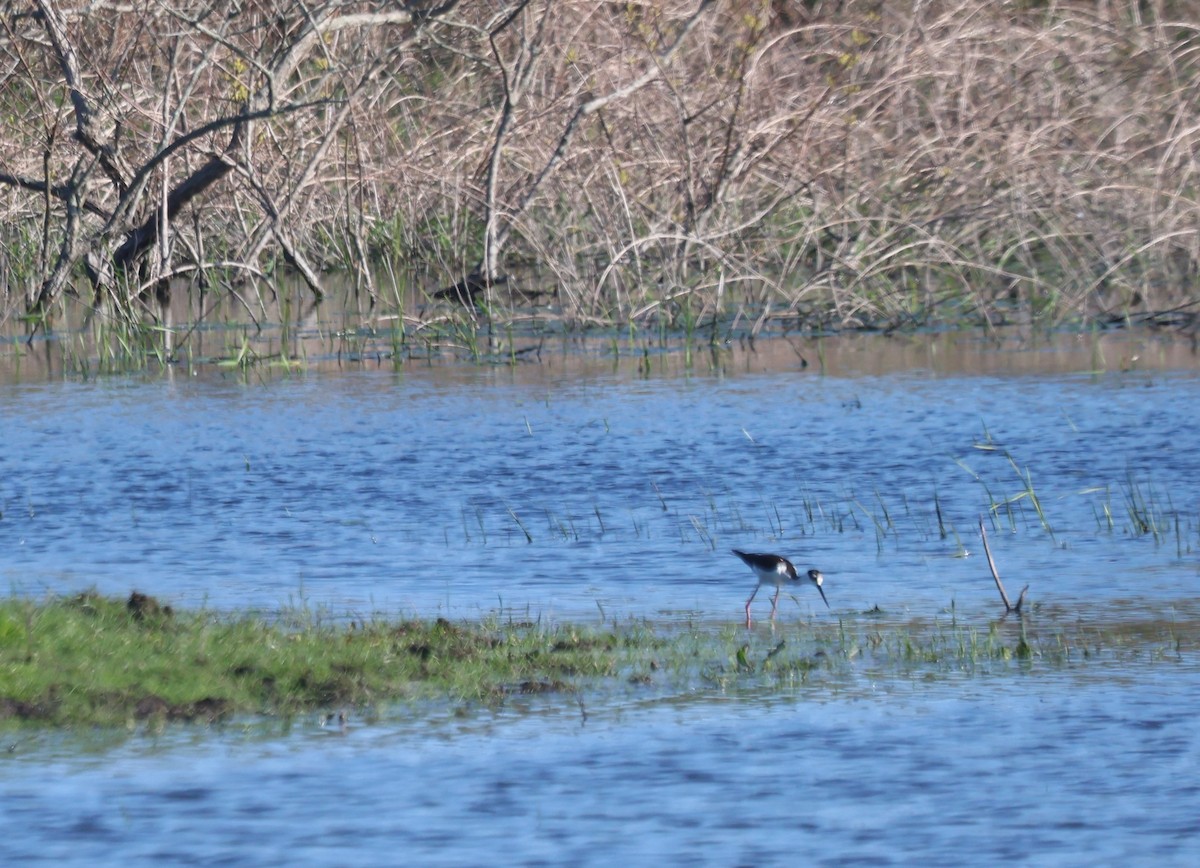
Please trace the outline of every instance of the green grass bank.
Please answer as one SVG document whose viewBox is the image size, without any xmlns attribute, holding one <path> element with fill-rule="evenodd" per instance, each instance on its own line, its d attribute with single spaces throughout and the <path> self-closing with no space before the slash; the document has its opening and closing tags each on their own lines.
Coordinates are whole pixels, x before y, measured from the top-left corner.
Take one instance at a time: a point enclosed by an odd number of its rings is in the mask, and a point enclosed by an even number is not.
<svg viewBox="0 0 1200 868">
<path fill-rule="evenodd" d="M 135 726 L 141 721 L 211 723 L 232 718 L 288 717 L 310 712 L 344 713 L 372 717 L 403 703 L 449 702 L 463 709 L 501 705 L 516 695 L 546 694 L 589 703 L 630 695 L 764 693 L 793 692 L 879 680 L 905 681 L 995 675 L 1029 676 L 1083 666 L 1175 665 L 1191 656 L 1200 638 L 1200 621 L 1173 619 L 1084 624 L 1078 618 L 1041 614 L 973 624 L 958 623 L 952 611 L 933 621 L 894 623 L 878 611 L 813 624 L 782 620 L 774 630 L 718 624 L 654 626 L 639 622 L 581 625 L 491 620 L 452 623 L 444 619 L 331 619 L 306 609 L 274 615 L 176 611 L 136 592 L 127 600 L 84 594 L 40 600 L 10 598 L 0 601 L 0 721 L 6 726 Z"/>
</svg>

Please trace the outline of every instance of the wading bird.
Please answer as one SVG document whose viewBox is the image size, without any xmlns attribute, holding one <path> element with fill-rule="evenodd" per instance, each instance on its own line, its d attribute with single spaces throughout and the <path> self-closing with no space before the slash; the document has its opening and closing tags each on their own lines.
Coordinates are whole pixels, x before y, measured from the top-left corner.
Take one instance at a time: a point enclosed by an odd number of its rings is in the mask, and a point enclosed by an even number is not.
<svg viewBox="0 0 1200 868">
<path fill-rule="evenodd" d="M 737 550 L 731 550 L 757 575 L 758 583 L 745 605 L 747 628 L 751 625 L 750 606 L 760 587 L 764 585 L 774 585 L 776 589 L 771 612 L 771 621 L 775 618 L 778 601 L 783 585 L 802 582 L 794 566 L 788 559 L 772 554 L 764 554 L 748 553 Z M 824 577 L 818 569 L 810 569 L 807 573 L 807 580 L 816 586 L 828 608 L 830 608 L 822 587 Z"/>
</svg>

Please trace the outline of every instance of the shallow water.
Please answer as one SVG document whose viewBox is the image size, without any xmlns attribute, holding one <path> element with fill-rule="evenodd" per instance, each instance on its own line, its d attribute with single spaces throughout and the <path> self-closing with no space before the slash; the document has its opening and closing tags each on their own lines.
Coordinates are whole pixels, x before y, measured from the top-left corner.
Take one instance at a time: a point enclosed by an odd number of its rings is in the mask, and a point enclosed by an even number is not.
<svg viewBox="0 0 1200 868">
<path fill-rule="evenodd" d="M 978 518 L 1004 502 L 988 525 L 999 568 L 1015 593 L 1028 581 L 1034 599 L 1081 607 L 1117 604 L 1161 608 L 1194 596 L 1197 584 L 1200 377 L 1196 369 L 1002 376 L 910 369 L 887 375 L 835 375 L 793 367 L 638 379 L 619 369 L 604 374 L 500 369 L 319 372 L 251 385 L 210 375 L 24 383 L 0 389 L 0 581 L 17 593 L 67 592 L 91 586 L 120 595 L 134 588 L 184 606 L 276 608 L 300 600 L 341 613 L 378 611 L 474 617 L 501 607 L 547 617 L 735 618 L 751 588 L 750 575 L 727 549 L 774 550 L 825 573 L 830 601 L 841 614 L 878 606 L 922 614 L 953 603 L 972 612 L 998 602 L 978 540 Z M 790 617 L 822 613 L 819 596 L 805 588 L 783 606 Z"/>
<path fill-rule="evenodd" d="M 923 344 L 885 339 L 740 345 L 682 369 L 678 355 L 656 355 L 652 372 L 587 351 L 514 367 L 329 365 L 248 380 L 210 367 L 85 382 L 10 375 L 0 393 L 0 580 L 15 594 L 146 591 L 178 606 L 275 610 L 300 603 L 341 615 L 478 617 L 498 611 L 548 619 L 644 618 L 665 626 L 701 620 L 711 629 L 738 623 L 753 578 L 727 549 L 775 550 L 824 571 L 831 612 L 810 587 L 780 601 L 782 623 L 859 619 L 875 605 L 897 620 L 953 616 L 983 629 L 1001 609 L 978 539 L 981 514 L 1010 596 L 1029 583 L 1034 625 L 1051 618 L 1091 625 L 1197 618 L 1200 455 L 1198 367 L 1190 353 L 1142 336 L 1015 347 L 940 335 Z M 1186 643 L 1156 661 L 1139 652 L 1056 667 L 1002 667 L 991 673 L 858 673 L 781 692 L 659 694 L 652 690 L 588 702 L 586 721 L 572 697 L 543 697 L 494 709 L 398 709 L 341 731 L 305 717 L 283 732 L 261 725 L 121 734 L 13 734 L 0 762 L 0 854 L 8 861 L 244 862 L 282 864 L 406 861 L 423 864 L 611 862 L 615 859 L 680 863 L 895 862 L 1027 861 L 1048 864 L 1127 860 L 1190 864 L 1197 850 L 1197 649 Z M 762 633 L 770 603 L 764 592 L 755 602 Z"/>
<path fill-rule="evenodd" d="M 405 861 L 410 864 L 611 864 L 616 859 L 677 864 L 894 863 L 960 864 L 967 853 L 973 862 L 1192 864 L 1200 839 L 1195 820 L 1200 793 L 1196 775 L 1200 746 L 1194 708 L 1179 700 L 1200 688 L 1196 666 L 1157 664 L 1113 679 L 1111 672 L 1084 670 L 1032 677 L 862 685 L 851 691 L 804 690 L 770 699 L 678 699 L 607 706 L 582 718 L 565 700 L 523 713 L 352 726 L 344 732 L 298 724 L 290 735 L 269 737 L 230 730 L 141 737 L 91 755 L 74 745 L 23 747 L 0 766 L 0 851 L 11 860 L 57 862 L 332 864 Z"/>
</svg>

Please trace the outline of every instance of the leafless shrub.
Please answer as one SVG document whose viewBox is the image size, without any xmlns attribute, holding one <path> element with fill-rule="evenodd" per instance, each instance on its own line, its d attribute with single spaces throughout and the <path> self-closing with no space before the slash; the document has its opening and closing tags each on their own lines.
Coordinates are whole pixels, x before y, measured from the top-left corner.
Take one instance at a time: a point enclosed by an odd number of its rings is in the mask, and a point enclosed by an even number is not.
<svg viewBox="0 0 1200 868">
<path fill-rule="evenodd" d="M 137 1 L 64 9 L 43 1 L 9 13 L 0 26 L 0 105 L 7 119 L 0 149 L 4 290 L 23 307 L 47 312 L 85 265 L 98 294 L 126 307 L 173 275 L 212 273 L 256 280 L 280 266 L 297 270 L 318 294 L 326 270 L 347 269 L 373 298 L 375 265 L 382 257 L 500 302 L 494 286 L 505 271 L 531 265 L 556 295 L 559 314 L 576 324 L 716 315 L 730 309 L 812 323 L 899 326 L 936 320 L 1122 318 L 1191 307 L 1200 264 L 1197 3 L 1079 2 L 785 2 L 781 0 L 675 0 L 599 3 L 582 0 L 533 0 L 393 3 L 256 0 L 238 5 Z"/>
</svg>

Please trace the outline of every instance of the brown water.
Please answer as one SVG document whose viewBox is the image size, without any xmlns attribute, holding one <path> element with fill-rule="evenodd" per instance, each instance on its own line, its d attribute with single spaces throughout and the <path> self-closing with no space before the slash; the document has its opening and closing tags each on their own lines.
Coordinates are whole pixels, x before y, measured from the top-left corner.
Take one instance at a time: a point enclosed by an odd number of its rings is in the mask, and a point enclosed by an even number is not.
<svg viewBox="0 0 1200 868">
<path fill-rule="evenodd" d="M 993 374 L 1001 376 L 1196 369 L 1198 353 L 1194 336 L 1166 332 L 1103 330 L 1085 333 L 1047 332 L 1026 326 L 972 333 L 948 332 L 886 337 L 871 333 L 801 335 L 790 320 L 766 320 L 756 341 L 750 335 L 759 325 L 756 311 L 743 311 L 714 325 L 702 326 L 689 340 L 650 321 L 610 329 L 572 330 L 551 305 L 522 309 L 508 323 L 470 317 L 459 307 L 407 297 L 402 312 L 387 303 L 376 306 L 347 287 L 330 285 L 331 299 L 319 307 L 301 286 L 283 284 L 276 296 L 245 303 L 231 295 L 213 296 L 177 291 L 166 307 L 154 309 L 152 330 L 132 329 L 112 313 L 75 305 L 62 321 L 34 329 L 11 316 L 0 319 L 0 383 L 27 383 L 60 378 L 85 379 L 128 368 L 138 349 L 145 348 L 145 366 L 153 375 L 237 378 L 257 382 L 289 376 L 298 371 L 333 373 L 378 369 L 405 370 L 435 365 L 441 383 L 477 379 L 479 364 L 507 368 L 507 376 L 524 383 L 613 374 L 667 376 L 792 371 L 806 365 L 833 376 L 889 375 L 907 371 L 954 375 Z M 160 362 L 166 358 L 173 361 L 163 372 Z"/>
<path fill-rule="evenodd" d="M 312 353 L 304 370 L 235 370 L 197 361 L 154 373 L 83 380 L 8 362 L 0 391 L 0 579 L 14 595 L 138 589 L 180 606 L 274 609 L 301 601 L 335 613 L 475 617 L 499 611 L 552 619 L 628 618 L 736 629 L 753 578 L 727 549 L 774 550 L 824 571 L 831 612 L 808 590 L 780 601 L 781 630 L 832 619 L 952 617 L 985 630 L 1000 606 L 977 540 L 981 514 L 1011 594 L 1029 582 L 1034 618 L 1100 625 L 1196 619 L 1200 530 L 1200 375 L 1187 342 L 1115 332 L 1097 337 L 782 338 L 686 352 L 675 346 L 557 338 L 538 364 L 482 365 Z M 176 729 L 90 746 L 75 735 L 18 735 L 0 766 L 0 854 L 12 861 L 333 863 L 408 860 L 425 864 L 548 863 L 659 859 L 682 863 L 902 862 L 1138 860 L 1189 865 L 1197 851 L 1198 650 L 1184 642 L 1167 659 L 1142 650 L 1063 666 L 1003 667 L 990 673 L 858 674 L 771 693 L 637 693 L 597 700 L 584 721 L 573 697 L 552 697 L 494 710 L 410 709 L 339 732 L 302 719 L 289 728 Z"/>
</svg>

